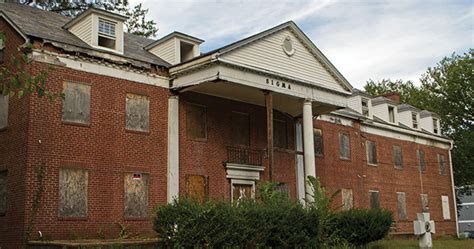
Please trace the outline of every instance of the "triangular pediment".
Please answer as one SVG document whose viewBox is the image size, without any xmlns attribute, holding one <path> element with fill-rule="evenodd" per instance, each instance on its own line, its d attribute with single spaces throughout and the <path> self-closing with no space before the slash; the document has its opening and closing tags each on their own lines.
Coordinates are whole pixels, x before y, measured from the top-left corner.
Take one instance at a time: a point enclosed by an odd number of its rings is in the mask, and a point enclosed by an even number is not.
<svg viewBox="0 0 474 249">
<path fill-rule="evenodd" d="M 236 43 L 222 49 L 221 54 L 222 59 L 229 62 L 267 72 L 271 72 L 288 78 L 309 83 L 332 90 L 342 92 L 350 92 L 352 87 L 347 81 L 327 59 L 320 51 L 293 22 L 288 22 Z"/>
</svg>

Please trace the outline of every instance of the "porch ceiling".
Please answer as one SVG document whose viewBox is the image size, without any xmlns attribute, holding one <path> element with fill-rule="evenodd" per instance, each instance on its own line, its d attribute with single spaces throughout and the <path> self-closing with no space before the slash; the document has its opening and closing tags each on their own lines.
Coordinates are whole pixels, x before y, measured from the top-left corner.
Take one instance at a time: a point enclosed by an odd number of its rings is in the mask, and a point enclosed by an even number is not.
<svg viewBox="0 0 474 249">
<path fill-rule="evenodd" d="M 227 81 L 221 80 L 214 81 L 210 81 L 202 83 L 182 89 L 180 92 L 190 91 L 237 101 L 261 106 L 265 106 L 265 100 L 264 89 L 261 89 Z M 272 92 L 273 96 L 273 107 L 277 110 L 295 117 L 299 117 L 302 115 L 303 103 L 304 99 L 276 92 Z M 341 107 L 315 101 L 313 104 L 313 113 L 314 115 L 327 113 L 336 110 Z"/>
</svg>

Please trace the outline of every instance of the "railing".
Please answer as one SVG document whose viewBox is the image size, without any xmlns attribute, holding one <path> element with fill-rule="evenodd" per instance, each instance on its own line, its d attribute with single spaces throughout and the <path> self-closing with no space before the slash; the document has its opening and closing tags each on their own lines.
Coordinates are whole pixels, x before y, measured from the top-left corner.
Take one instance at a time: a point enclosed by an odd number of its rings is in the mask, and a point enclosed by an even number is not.
<svg viewBox="0 0 474 249">
<path fill-rule="evenodd" d="M 250 149 L 246 148 L 234 147 L 227 147 L 227 158 L 228 158 L 227 162 L 232 163 L 260 166 L 262 165 L 262 161 L 263 153 L 261 150 Z"/>
</svg>

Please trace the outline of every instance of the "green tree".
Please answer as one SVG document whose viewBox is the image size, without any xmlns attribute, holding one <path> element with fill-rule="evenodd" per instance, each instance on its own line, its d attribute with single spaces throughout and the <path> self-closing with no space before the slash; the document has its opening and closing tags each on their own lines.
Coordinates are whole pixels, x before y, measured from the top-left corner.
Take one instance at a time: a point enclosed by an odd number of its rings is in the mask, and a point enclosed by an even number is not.
<svg viewBox="0 0 474 249">
<path fill-rule="evenodd" d="M 454 146 L 452 153 L 453 168 L 455 184 L 460 187 L 474 184 L 474 115 L 473 103 L 474 97 L 474 80 L 473 76 L 474 64 L 473 56 L 474 50 L 472 49 L 462 55 L 453 53 L 450 57 L 446 57 L 439 62 L 436 66 L 428 68 L 426 72 L 420 78 L 421 84 L 419 87 L 415 86 L 409 81 L 405 82 L 401 80 L 393 81 L 385 79 L 381 81 L 376 82 L 369 80 L 364 88 L 368 93 L 376 95 L 391 92 L 396 92 L 400 93 L 402 102 L 407 103 L 419 108 L 432 111 L 440 115 L 443 135 L 448 136 L 454 140 Z"/>
<path fill-rule="evenodd" d="M 152 20 L 146 20 L 146 16 L 148 13 L 148 9 L 143 9 L 142 4 L 141 3 L 131 8 L 127 0 L 116 1 L 115 3 L 110 3 L 102 1 L 61 1 L 37 0 L 35 5 L 39 8 L 50 11 L 66 16 L 74 17 L 91 7 L 103 9 L 117 13 L 128 17 L 129 19 L 125 22 L 126 32 L 149 38 L 155 36 L 158 30 L 156 27 L 156 22 Z M 34 0 L 20 0 L 19 3 L 27 5 L 31 5 Z"/>
</svg>

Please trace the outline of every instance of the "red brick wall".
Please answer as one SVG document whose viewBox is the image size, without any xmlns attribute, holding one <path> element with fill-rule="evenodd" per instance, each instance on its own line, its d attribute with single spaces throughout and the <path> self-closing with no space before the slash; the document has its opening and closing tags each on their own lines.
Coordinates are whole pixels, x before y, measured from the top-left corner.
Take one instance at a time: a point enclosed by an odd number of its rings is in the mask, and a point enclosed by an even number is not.
<svg viewBox="0 0 474 249">
<path fill-rule="evenodd" d="M 124 200 L 124 181 L 123 177 L 126 172 L 140 172 L 149 173 L 149 213 L 152 214 L 153 207 L 166 201 L 167 135 L 167 109 L 168 89 L 73 70 L 61 67 L 53 67 L 46 86 L 53 91 L 62 91 L 62 83 L 66 80 L 91 84 L 91 126 L 85 126 L 66 124 L 61 121 L 61 100 L 51 102 L 46 98 L 32 98 L 31 105 L 30 130 L 28 140 L 28 161 L 27 175 L 28 183 L 27 214 L 29 215 L 36 186 L 34 169 L 39 165 L 46 165 L 45 189 L 39 214 L 35 222 L 34 232 L 41 231 L 45 237 L 56 239 L 65 239 L 77 237 L 88 237 L 97 238 L 97 233 L 102 232 L 111 237 L 117 237 L 119 232 L 118 223 L 126 224 L 130 233 L 151 233 L 151 219 L 141 220 L 128 220 L 123 218 Z M 89 170 L 88 191 L 88 213 L 86 219 L 68 219 L 58 218 L 58 175 L 60 167 L 76 167 Z M 150 100 L 150 133 L 129 132 L 125 130 L 125 93 L 133 93 L 147 95 Z M 40 63 L 34 63 L 33 71 L 37 73 L 42 70 L 46 70 L 48 66 Z"/>
<path fill-rule="evenodd" d="M 19 246 L 23 232 L 23 227 L 25 192 L 26 183 L 25 176 L 27 145 L 27 140 L 29 111 L 28 106 L 30 101 L 28 97 L 20 99 L 14 97 L 9 99 L 9 108 L 8 127 L 0 131 L 0 171 L 8 170 L 7 191 L 7 208 L 5 216 L 0 216 L 0 247 L 7 248 L 14 248 Z M 25 42 L 23 38 L 0 17 L 0 32 L 4 33 L 6 37 L 5 45 L 4 64 L 0 66 L 12 67 L 11 58 L 19 53 L 17 48 Z"/>
<path fill-rule="evenodd" d="M 353 188 L 354 206 L 360 208 L 369 208 L 369 190 L 379 190 L 381 207 L 393 210 L 396 222 L 397 232 L 413 233 L 413 225 L 412 221 L 416 219 L 416 213 L 421 211 L 421 183 L 416 154 L 418 148 L 425 151 L 426 172 L 422 173 L 422 178 L 424 193 L 428 194 L 431 217 L 436 222 L 437 235 L 455 234 L 455 220 L 454 203 L 452 194 L 448 150 L 441 149 L 436 147 L 417 144 L 412 142 L 365 133 L 360 131 L 360 124 L 355 122 L 354 127 L 340 125 L 318 119 L 315 123 L 315 127 L 322 129 L 324 145 L 324 155 L 316 159 L 317 174 L 320 178 L 322 185 L 327 187 L 330 192 L 343 188 Z M 345 132 L 350 135 L 351 147 L 351 161 L 339 159 L 339 132 Z M 376 141 L 378 162 L 377 166 L 368 166 L 365 145 L 366 140 Z M 397 192 L 406 192 L 407 221 L 399 221 L 397 213 Z M 402 146 L 403 162 L 404 169 L 400 170 L 394 167 L 392 147 L 396 145 Z M 449 199 L 451 219 L 447 221 L 443 220 L 442 212 L 441 195 L 447 195 Z M 445 155 L 446 175 L 440 175 L 438 165 L 437 154 Z M 336 200 L 339 204 L 342 200 L 340 196 Z"/>
<path fill-rule="evenodd" d="M 263 150 L 267 148 L 266 131 L 266 114 L 265 107 L 262 107 L 224 99 L 192 93 L 180 94 L 180 121 L 180 194 L 185 195 L 185 176 L 189 174 L 209 176 L 209 196 L 212 198 L 230 199 L 230 181 L 226 177 L 226 171 L 223 162 L 227 160 L 227 153 L 226 146 L 232 146 L 231 133 L 231 112 L 235 111 L 249 114 L 250 124 L 250 148 Z M 274 181 L 285 182 L 289 184 L 291 197 L 296 198 L 295 151 L 294 153 L 294 120 L 274 111 L 274 118 L 286 121 L 288 134 L 288 149 L 275 149 L 274 158 L 274 167 L 273 171 Z M 207 116 L 207 141 L 197 141 L 188 138 L 186 134 L 186 107 L 187 103 L 192 103 L 206 106 Z M 268 159 L 264 156 L 263 165 L 266 169 L 261 175 L 261 181 L 268 180 Z"/>
</svg>

